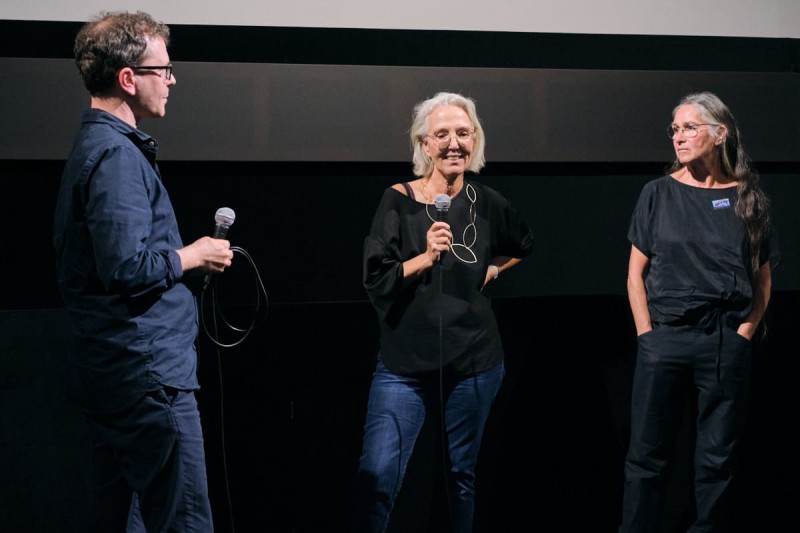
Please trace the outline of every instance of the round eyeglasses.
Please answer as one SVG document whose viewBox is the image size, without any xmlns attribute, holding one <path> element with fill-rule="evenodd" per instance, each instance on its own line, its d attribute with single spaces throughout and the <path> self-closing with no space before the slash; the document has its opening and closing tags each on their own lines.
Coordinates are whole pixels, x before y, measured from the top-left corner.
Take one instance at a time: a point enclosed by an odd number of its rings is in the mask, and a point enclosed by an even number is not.
<svg viewBox="0 0 800 533">
<path fill-rule="evenodd" d="M 698 127 L 703 126 L 717 126 L 720 124 L 704 123 L 699 124 L 691 124 L 684 127 L 680 127 L 676 125 L 672 124 L 669 125 L 667 131 L 668 137 L 672 139 L 680 132 L 682 132 L 685 138 L 695 138 L 698 134 Z"/>
<path fill-rule="evenodd" d="M 475 132 L 467 130 L 459 130 L 455 132 L 450 132 L 442 131 L 426 136 L 432 139 L 440 150 L 447 148 L 451 143 L 454 136 L 459 146 L 463 147 L 474 138 Z"/>
<path fill-rule="evenodd" d="M 140 69 L 149 70 L 162 70 L 166 72 L 164 77 L 165 81 L 170 81 L 172 77 L 173 71 L 173 65 L 158 66 L 140 65 L 129 67 L 136 70 Z"/>
</svg>

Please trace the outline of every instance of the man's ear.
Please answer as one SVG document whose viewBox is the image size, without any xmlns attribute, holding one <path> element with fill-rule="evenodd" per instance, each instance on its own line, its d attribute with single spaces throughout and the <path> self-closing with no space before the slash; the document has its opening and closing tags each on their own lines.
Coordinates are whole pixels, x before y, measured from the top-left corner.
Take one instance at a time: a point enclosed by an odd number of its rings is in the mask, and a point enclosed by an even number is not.
<svg viewBox="0 0 800 533">
<path fill-rule="evenodd" d="M 117 75 L 117 81 L 120 87 L 124 93 L 131 95 L 136 95 L 135 72 L 129 67 L 125 67 L 120 70 Z"/>
</svg>

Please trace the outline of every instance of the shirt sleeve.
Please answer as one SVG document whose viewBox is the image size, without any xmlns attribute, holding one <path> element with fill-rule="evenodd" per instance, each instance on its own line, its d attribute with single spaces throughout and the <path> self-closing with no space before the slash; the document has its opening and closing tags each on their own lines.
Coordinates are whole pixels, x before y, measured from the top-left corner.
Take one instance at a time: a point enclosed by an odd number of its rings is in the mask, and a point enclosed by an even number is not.
<svg viewBox="0 0 800 533">
<path fill-rule="evenodd" d="M 156 224 L 167 222 L 155 219 L 153 200 L 156 193 L 155 172 L 143 158 L 132 148 L 118 146 L 107 149 L 99 155 L 97 160 L 88 162 L 91 167 L 87 186 L 86 219 L 91 238 L 100 280 L 109 291 L 135 296 L 164 291 L 174 285 L 182 276 L 180 258 L 174 250 L 152 248 L 153 242 L 161 242 L 153 237 Z"/>
<path fill-rule="evenodd" d="M 652 256 L 652 243 L 650 242 L 651 236 L 649 231 L 653 200 L 652 187 L 648 184 L 641 192 L 631 217 L 628 233 L 628 241 L 647 257 Z"/>
<path fill-rule="evenodd" d="M 518 212 L 510 202 L 506 201 L 502 216 L 502 221 L 499 227 L 498 242 L 498 248 L 494 254 L 517 258 L 525 258 L 532 252 L 533 246 L 533 232 L 531 228 L 522 218 Z"/>
<path fill-rule="evenodd" d="M 384 195 L 375 213 L 369 235 L 365 238 L 363 250 L 363 283 L 369 298 L 381 319 L 385 318 L 390 311 L 397 297 L 403 286 L 403 260 L 400 244 L 400 215 L 395 204 L 391 198 L 388 190 Z"/>
</svg>

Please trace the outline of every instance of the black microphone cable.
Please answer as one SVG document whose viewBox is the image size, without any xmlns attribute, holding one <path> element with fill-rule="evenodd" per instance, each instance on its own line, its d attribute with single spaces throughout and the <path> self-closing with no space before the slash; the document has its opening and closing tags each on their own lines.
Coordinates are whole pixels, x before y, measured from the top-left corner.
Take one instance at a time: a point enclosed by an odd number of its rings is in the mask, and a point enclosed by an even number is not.
<svg viewBox="0 0 800 533">
<path fill-rule="evenodd" d="M 451 526 L 454 527 L 455 523 L 453 512 L 453 506 L 451 497 L 449 484 L 450 478 L 449 474 L 450 466 L 449 445 L 446 428 L 446 416 L 444 382 L 444 340 L 443 317 L 442 309 L 444 305 L 443 292 L 443 267 L 442 263 L 443 257 L 441 257 L 438 263 L 439 277 L 440 299 L 439 314 L 439 356 L 440 360 L 439 371 L 439 394 L 441 443 L 442 463 L 443 483 L 447 508 Z"/>
<path fill-rule="evenodd" d="M 448 513 L 451 527 L 455 527 L 455 521 L 453 513 L 453 507 L 449 484 L 450 479 L 449 472 L 450 466 L 449 445 L 446 428 L 446 416 L 444 382 L 444 338 L 443 317 L 444 297 L 443 284 L 444 254 L 440 253 L 439 260 L 436 265 L 438 269 L 439 285 L 439 353 L 440 362 L 439 369 L 439 396 L 440 418 L 442 465 L 443 483 Z M 446 194 L 438 194 L 434 202 L 437 212 L 437 221 L 447 221 L 447 215 L 452 199 Z"/>
<path fill-rule="evenodd" d="M 222 368 L 221 348 L 229 348 L 237 346 L 242 343 L 257 326 L 260 320 L 265 320 L 269 305 L 269 299 L 259 272 L 251 256 L 242 248 L 235 246 L 231 246 L 231 251 L 244 257 L 253 271 L 255 284 L 255 304 L 253 317 L 248 325 L 244 328 L 233 325 L 222 313 L 220 302 L 217 296 L 218 282 L 218 276 L 212 277 L 210 282 L 205 280 L 200 297 L 199 310 L 200 318 L 205 334 L 212 343 L 216 345 L 216 360 L 219 380 L 220 398 L 220 423 L 222 466 L 226 490 L 225 491 L 229 512 L 231 533 L 235 533 L 235 528 L 231 494 L 229 482 L 225 436 L 224 403 L 224 384 Z M 229 343 L 224 343 L 218 338 L 219 330 L 218 317 L 229 330 L 242 334 L 236 341 Z M 211 290 L 211 318 L 214 335 L 209 331 L 205 317 L 205 296 L 209 286 Z"/>
<path fill-rule="evenodd" d="M 229 348 L 237 346 L 243 342 L 257 326 L 259 322 L 265 320 L 269 305 L 269 299 L 259 272 L 251 256 L 243 248 L 236 246 L 231 246 L 230 250 L 236 254 L 241 254 L 253 271 L 255 286 L 255 297 L 254 312 L 250 322 L 246 327 L 237 327 L 227 320 L 221 310 L 221 300 L 217 297 L 218 276 L 213 277 L 213 282 L 204 288 L 201 294 L 200 303 L 200 316 L 204 331 L 209 339 L 217 346 L 223 348 Z M 217 316 L 229 330 L 242 334 L 235 342 L 225 343 L 217 337 L 218 331 Z M 207 287 L 211 286 L 211 307 L 215 333 L 212 335 L 207 326 L 204 311 L 206 307 L 205 298 Z"/>
</svg>

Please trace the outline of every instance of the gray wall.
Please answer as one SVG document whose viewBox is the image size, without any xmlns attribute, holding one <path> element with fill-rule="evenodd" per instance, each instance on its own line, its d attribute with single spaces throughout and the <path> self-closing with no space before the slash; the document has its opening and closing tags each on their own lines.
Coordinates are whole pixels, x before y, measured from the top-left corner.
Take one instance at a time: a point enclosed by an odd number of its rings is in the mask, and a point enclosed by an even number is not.
<svg viewBox="0 0 800 533">
<path fill-rule="evenodd" d="M 487 160 L 494 162 L 662 162 L 673 157 L 671 145 L 664 132 L 677 97 L 694 90 L 711 90 L 718 93 L 736 113 L 749 150 L 756 161 L 785 162 L 797 161 L 800 138 L 800 78 L 796 73 L 696 72 L 608 70 L 476 68 L 185 62 L 175 59 L 177 84 L 172 87 L 165 120 L 145 121 L 139 126 L 159 139 L 161 160 L 390 162 L 410 160 L 408 131 L 413 104 L 440 90 L 457 91 L 474 97 L 487 134 Z M 89 101 L 70 59 L 0 58 L 0 86 L 6 102 L 0 116 L 0 159 L 63 159 L 68 151 L 82 110 Z"/>
</svg>

